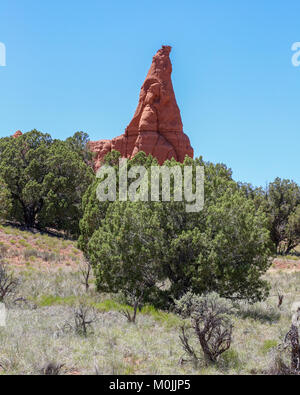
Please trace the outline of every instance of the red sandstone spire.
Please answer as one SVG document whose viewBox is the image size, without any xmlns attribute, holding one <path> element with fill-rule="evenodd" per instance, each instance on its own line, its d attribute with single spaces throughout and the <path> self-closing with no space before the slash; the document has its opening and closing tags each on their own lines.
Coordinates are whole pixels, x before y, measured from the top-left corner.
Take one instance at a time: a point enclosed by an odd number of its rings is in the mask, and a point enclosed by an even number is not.
<svg viewBox="0 0 300 395">
<path fill-rule="evenodd" d="M 154 131 L 162 133 L 165 132 L 182 132 L 183 129 L 180 112 L 176 100 L 171 79 L 172 65 L 169 56 L 172 47 L 167 46 L 163 46 L 153 58 L 152 64 L 145 81 L 141 89 L 138 107 L 133 119 L 126 130 L 130 134 L 139 131 Z"/>
<path fill-rule="evenodd" d="M 22 136 L 22 132 L 19 130 L 17 131 L 16 131 L 12 137 L 16 138 L 20 136 Z"/>
<path fill-rule="evenodd" d="M 92 151 L 96 152 L 95 167 L 98 170 L 105 155 L 112 150 L 116 150 L 120 152 L 123 157 L 130 158 L 134 157 L 138 151 L 143 151 L 156 157 L 161 165 L 165 160 L 174 158 L 182 163 L 186 155 L 193 157 L 193 150 L 190 144 L 189 138 L 183 133 L 183 129 L 180 112 L 176 100 L 171 79 L 172 65 L 169 56 L 172 47 L 167 46 L 163 46 L 153 58 L 152 64 L 141 90 L 137 109 L 132 120 L 126 129 L 124 134 L 112 140 L 101 140 L 97 142 L 91 142 L 90 147 Z"/>
</svg>

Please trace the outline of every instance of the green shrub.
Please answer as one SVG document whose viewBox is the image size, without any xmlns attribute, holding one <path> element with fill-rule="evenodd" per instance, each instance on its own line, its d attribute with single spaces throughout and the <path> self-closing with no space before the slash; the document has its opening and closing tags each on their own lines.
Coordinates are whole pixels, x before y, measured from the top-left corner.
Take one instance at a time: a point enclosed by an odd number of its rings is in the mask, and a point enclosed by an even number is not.
<svg viewBox="0 0 300 395">
<path fill-rule="evenodd" d="M 201 348 L 207 363 L 213 363 L 217 362 L 220 356 L 231 347 L 232 333 L 233 327 L 231 315 L 234 311 L 231 302 L 221 297 L 216 293 L 212 293 L 202 296 L 196 295 L 188 291 L 180 300 L 176 301 L 176 308 L 184 318 L 190 317 L 190 322 L 192 334 L 197 340 Z M 184 351 L 191 357 L 194 363 L 202 359 L 198 351 L 194 349 L 190 342 L 189 330 L 184 325 L 181 329 L 181 334 L 180 338 Z"/>
<path fill-rule="evenodd" d="M 12 199 L 11 192 L 8 187 L 8 186 L 5 181 L 1 177 L 0 179 L 0 223 L 5 222 L 5 220 L 9 217 L 12 207 Z"/>
<path fill-rule="evenodd" d="M 2 242 L 0 242 L 0 254 L 2 257 L 6 255 L 9 249 L 9 246 L 6 244 Z"/>
<path fill-rule="evenodd" d="M 276 340 L 272 339 L 267 339 L 269 340 L 265 340 L 262 347 L 261 348 L 262 353 L 265 354 L 266 354 L 278 346 L 278 342 Z"/>
<path fill-rule="evenodd" d="M 18 244 L 24 247 L 29 248 L 30 246 L 30 244 L 23 239 L 22 239 L 18 241 Z"/>
<path fill-rule="evenodd" d="M 27 260 L 31 258 L 32 257 L 38 258 L 40 253 L 38 250 L 30 248 L 27 248 L 24 252 L 24 259 Z"/>
<path fill-rule="evenodd" d="M 238 370 L 241 368 L 242 364 L 241 360 L 240 360 L 238 352 L 235 349 L 231 348 L 223 353 L 220 357 L 219 363 L 218 365 L 222 368 L 226 370 L 231 370 L 229 369 Z"/>
</svg>

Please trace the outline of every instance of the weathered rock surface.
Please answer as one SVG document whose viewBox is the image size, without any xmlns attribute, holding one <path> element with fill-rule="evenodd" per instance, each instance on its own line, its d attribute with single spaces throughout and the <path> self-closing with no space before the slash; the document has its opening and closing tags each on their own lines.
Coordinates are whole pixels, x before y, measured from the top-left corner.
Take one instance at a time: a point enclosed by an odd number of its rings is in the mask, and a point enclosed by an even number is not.
<svg viewBox="0 0 300 395">
<path fill-rule="evenodd" d="M 141 89 L 138 106 L 132 120 L 126 129 L 124 134 L 111 140 L 102 140 L 94 142 L 90 142 L 90 149 L 96 153 L 94 166 L 96 170 L 101 166 L 104 156 L 109 152 L 113 150 L 119 151 L 124 158 L 133 158 L 139 151 L 143 151 L 147 154 L 151 154 L 158 159 L 159 163 L 163 164 L 165 160 L 174 158 L 182 163 L 186 155 L 193 157 L 193 149 L 190 144 L 188 136 L 183 133 L 183 127 L 180 112 L 176 100 L 171 79 L 172 65 L 169 56 L 172 47 L 167 46 L 163 46 L 153 58 L 152 64 L 145 81 Z"/>
<path fill-rule="evenodd" d="M 17 131 L 16 131 L 12 137 L 16 138 L 20 136 L 22 136 L 22 132 L 19 130 Z"/>
</svg>

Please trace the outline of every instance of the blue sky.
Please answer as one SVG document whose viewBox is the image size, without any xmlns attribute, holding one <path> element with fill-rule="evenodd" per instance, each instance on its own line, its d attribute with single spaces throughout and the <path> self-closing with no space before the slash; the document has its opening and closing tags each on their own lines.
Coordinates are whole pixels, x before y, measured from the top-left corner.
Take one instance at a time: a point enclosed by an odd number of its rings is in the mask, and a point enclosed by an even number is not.
<svg viewBox="0 0 300 395">
<path fill-rule="evenodd" d="M 156 51 L 164 44 L 172 46 L 173 82 L 176 96 L 181 112 L 185 131 L 189 136 L 196 155 L 213 162 L 223 162 L 232 168 L 235 179 L 263 186 L 277 176 L 293 179 L 300 184 L 300 69 L 292 66 L 292 44 L 300 40 L 300 0 L 159 0 L 146 1 L 126 0 L 53 0 L 49 1 L 29 0 L 0 0 L 0 41 L 7 46 L 7 67 L 0 67 L 0 136 L 10 135 L 17 130 L 28 131 L 35 128 L 58 138 L 66 138 L 78 130 L 85 130 L 93 140 L 112 138 L 123 133 L 137 106 L 139 91 Z"/>
</svg>

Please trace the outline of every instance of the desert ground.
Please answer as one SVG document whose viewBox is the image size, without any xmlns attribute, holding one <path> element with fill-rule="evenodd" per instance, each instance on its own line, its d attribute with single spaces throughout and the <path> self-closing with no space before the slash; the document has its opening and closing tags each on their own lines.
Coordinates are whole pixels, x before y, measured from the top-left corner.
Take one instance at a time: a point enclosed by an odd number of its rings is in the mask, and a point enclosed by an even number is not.
<svg viewBox="0 0 300 395">
<path fill-rule="evenodd" d="M 71 375 L 94 374 L 249 374 L 272 373 L 283 362 L 289 365 L 289 355 L 281 346 L 291 323 L 291 307 L 293 302 L 300 301 L 300 260 L 297 255 L 286 258 L 276 257 L 266 277 L 272 286 L 270 295 L 266 301 L 251 305 L 245 302 L 237 303 L 234 318 L 233 342 L 230 349 L 222 355 L 217 364 L 208 366 L 203 362 L 196 365 L 186 360 L 179 338 L 179 329 L 183 322 L 181 318 L 172 312 L 159 311 L 152 306 L 144 306 L 138 314 L 136 324 L 129 323 L 122 312 L 130 307 L 125 305 L 121 295 L 100 294 L 96 292 L 93 275 L 89 279 L 89 289 L 87 290 L 81 269 L 86 267 L 82 254 L 77 248 L 75 242 L 46 234 L 35 233 L 4 225 L 0 230 L 0 245 L 1 261 L 7 265 L 19 283 L 14 293 L 5 302 L 8 308 L 7 327 L 0 327 L 0 374 L 62 374 Z M 78 313 L 86 313 L 86 321 L 92 321 L 86 328 L 86 333 L 78 323 Z M 279 295 L 283 295 L 282 305 L 278 307 Z"/>
</svg>

